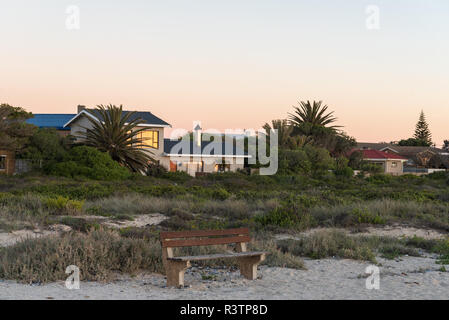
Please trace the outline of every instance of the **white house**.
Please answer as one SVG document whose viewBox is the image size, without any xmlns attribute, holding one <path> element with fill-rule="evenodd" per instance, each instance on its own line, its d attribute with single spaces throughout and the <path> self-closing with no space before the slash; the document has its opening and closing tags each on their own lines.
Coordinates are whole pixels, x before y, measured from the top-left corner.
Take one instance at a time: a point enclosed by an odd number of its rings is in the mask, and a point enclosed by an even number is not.
<svg viewBox="0 0 449 320">
<path fill-rule="evenodd" d="M 145 121 L 137 127 L 146 129 L 139 134 L 149 147 L 143 149 L 151 153 L 152 157 L 170 172 L 180 171 L 184 171 L 193 176 L 199 173 L 208 173 L 230 171 L 234 172 L 238 169 L 243 169 L 244 165 L 244 159 L 251 157 L 240 148 L 233 143 L 226 145 L 220 138 L 220 141 L 203 141 L 202 129 L 198 126 L 195 128 L 194 137 L 194 141 L 176 140 L 166 139 L 164 135 L 165 129 L 172 128 L 170 124 L 149 112 L 136 112 L 131 118 L 131 120 L 139 118 Z M 103 121 L 99 112 L 94 109 L 87 109 L 80 106 L 78 109 L 78 113 L 65 124 L 63 128 L 70 128 L 71 134 L 76 137 L 87 128 L 93 127 L 89 119 L 96 121 Z M 124 114 L 131 111 L 123 111 Z"/>
</svg>

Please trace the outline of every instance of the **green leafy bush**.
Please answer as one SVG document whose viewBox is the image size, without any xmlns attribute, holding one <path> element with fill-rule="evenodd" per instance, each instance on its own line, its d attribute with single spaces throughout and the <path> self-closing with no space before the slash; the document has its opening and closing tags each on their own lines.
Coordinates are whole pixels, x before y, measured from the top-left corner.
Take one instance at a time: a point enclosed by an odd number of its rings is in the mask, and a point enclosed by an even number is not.
<svg viewBox="0 0 449 320">
<path fill-rule="evenodd" d="M 440 255 L 437 262 L 439 264 L 449 265 L 449 237 L 448 239 L 440 241 L 439 243 L 435 245 L 435 247 L 431 250 L 434 252 L 440 254 Z"/>
<path fill-rule="evenodd" d="M 46 172 L 51 175 L 63 176 L 71 178 L 79 177 L 79 176 L 97 180 L 115 180 L 126 179 L 131 176 L 131 172 L 127 169 L 121 166 L 110 157 L 109 154 L 101 152 L 92 147 L 80 146 L 70 150 L 64 161 L 56 163 L 51 163 L 44 168 Z"/>
<path fill-rule="evenodd" d="M 212 197 L 215 199 L 221 200 L 225 200 L 229 198 L 231 195 L 226 189 L 222 188 L 216 188 L 218 189 L 214 189 L 212 193 Z"/>
<path fill-rule="evenodd" d="M 163 178 L 179 183 L 183 183 L 192 179 L 192 176 L 183 171 L 177 171 L 175 172 L 168 172 L 163 175 Z"/>
<path fill-rule="evenodd" d="M 30 138 L 28 143 L 23 150 L 19 154 L 20 157 L 26 159 L 38 160 L 53 161 L 62 161 L 67 155 L 69 148 L 70 139 L 66 137 L 61 137 L 58 133 L 55 128 L 43 128 L 36 131 Z"/>
<path fill-rule="evenodd" d="M 278 160 L 279 158 L 279 167 L 278 172 L 281 174 L 300 174 L 313 177 L 320 177 L 329 170 L 333 169 L 335 165 L 335 162 L 326 149 L 309 145 L 302 147 L 302 148 L 293 150 L 283 149 L 279 150 Z"/>
<path fill-rule="evenodd" d="M 276 229 L 277 226 L 283 229 L 296 229 L 301 230 L 313 227 L 315 223 L 313 217 L 309 214 L 305 212 L 299 212 L 293 208 L 288 208 L 283 206 L 275 209 L 266 214 L 256 216 L 255 221 L 264 227 L 268 227 L 270 229 Z"/>
<path fill-rule="evenodd" d="M 437 171 L 439 172 L 434 172 L 425 176 L 425 177 L 429 179 L 440 180 L 445 180 L 449 178 L 449 174 L 445 171 Z"/>
<path fill-rule="evenodd" d="M 361 170 L 372 174 L 379 174 L 384 171 L 381 165 L 374 164 L 376 163 L 363 162 L 361 165 Z"/>
<path fill-rule="evenodd" d="M 366 180 L 375 184 L 387 184 L 392 182 L 393 178 L 391 175 L 383 174 L 378 173 L 380 174 L 375 174 L 367 178 L 366 179 Z"/>
<path fill-rule="evenodd" d="M 377 224 L 385 224 L 386 222 L 384 218 L 379 215 L 371 213 L 371 212 L 364 208 L 354 208 L 351 213 L 355 218 L 358 223 Z"/>
<path fill-rule="evenodd" d="M 279 173 L 286 174 L 297 173 L 295 174 L 306 173 L 310 173 L 312 166 L 308 158 L 306 153 L 302 150 L 289 150 L 281 149 L 278 156 L 279 160 Z"/>
<path fill-rule="evenodd" d="M 84 200 L 80 201 L 78 200 L 71 200 L 68 198 L 60 196 L 56 197 L 58 198 L 47 198 L 43 201 L 47 209 L 54 213 L 60 214 L 64 214 L 68 213 L 71 214 L 76 213 L 81 211 L 84 203 Z"/>
<path fill-rule="evenodd" d="M 336 159 L 336 163 L 334 172 L 336 176 L 341 177 L 350 178 L 354 176 L 354 172 L 353 169 L 348 166 L 349 161 L 347 158 L 343 157 L 340 157 Z"/>
<path fill-rule="evenodd" d="M 150 163 L 148 167 L 146 173 L 148 176 L 157 177 L 163 177 L 167 172 L 167 170 L 161 165 L 157 163 Z"/>
</svg>

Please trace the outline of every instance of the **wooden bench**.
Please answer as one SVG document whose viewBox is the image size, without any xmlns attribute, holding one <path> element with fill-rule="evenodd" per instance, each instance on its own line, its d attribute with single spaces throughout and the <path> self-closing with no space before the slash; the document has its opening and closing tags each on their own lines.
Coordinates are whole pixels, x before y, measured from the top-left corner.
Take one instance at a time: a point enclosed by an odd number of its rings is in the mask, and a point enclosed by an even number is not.
<svg viewBox="0 0 449 320">
<path fill-rule="evenodd" d="M 171 287 L 173 286 L 180 287 L 184 286 L 184 273 L 191 266 L 190 262 L 204 260 L 226 258 L 233 258 L 237 259 L 241 274 L 247 279 L 254 280 L 257 278 L 257 268 L 258 264 L 265 260 L 266 252 L 247 252 L 247 245 L 250 241 L 249 228 L 241 228 L 239 229 L 200 231 L 164 232 L 159 233 L 162 247 L 162 256 L 167 278 L 167 286 Z M 174 257 L 173 252 L 173 248 L 180 247 L 203 246 L 214 245 L 222 245 L 224 244 L 236 244 L 236 252 L 195 256 L 186 256 Z"/>
</svg>

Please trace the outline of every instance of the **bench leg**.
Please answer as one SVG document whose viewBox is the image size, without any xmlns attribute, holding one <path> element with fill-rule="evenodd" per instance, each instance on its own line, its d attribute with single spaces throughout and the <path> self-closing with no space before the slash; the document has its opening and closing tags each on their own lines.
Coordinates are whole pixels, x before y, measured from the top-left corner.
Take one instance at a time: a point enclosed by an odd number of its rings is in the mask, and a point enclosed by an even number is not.
<svg viewBox="0 0 449 320">
<path fill-rule="evenodd" d="M 187 269 L 191 266 L 189 261 L 168 261 L 167 260 L 166 265 L 167 287 L 183 287 L 184 285 L 184 274 Z"/>
<path fill-rule="evenodd" d="M 257 267 L 261 262 L 265 260 L 265 255 L 259 255 L 261 256 L 258 256 L 239 258 L 238 261 L 240 267 L 240 271 L 241 275 L 250 280 L 256 280 L 257 278 Z"/>
<path fill-rule="evenodd" d="M 168 265 L 168 258 L 172 258 L 174 256 L 173 253 L 173 248 L 162 248 L 162 260 L 165 272 L 165 275 L 167 275 Z"/>
</svg>

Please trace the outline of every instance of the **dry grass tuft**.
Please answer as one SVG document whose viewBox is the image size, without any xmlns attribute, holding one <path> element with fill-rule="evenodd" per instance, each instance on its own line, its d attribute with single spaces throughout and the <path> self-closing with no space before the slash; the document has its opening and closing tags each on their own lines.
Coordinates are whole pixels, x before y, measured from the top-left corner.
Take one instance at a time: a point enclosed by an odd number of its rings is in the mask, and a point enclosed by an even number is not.
<svg viewBox="0 0 449 320">
<path fill-rule="evenodd" d="M 160 243 L 154 239 L 141 239 L 121 238 L 118 232 L 100 229 L 90 231 L 86 234 L 72 232 L 64 235 L 60 238 L 52 237 L 37 239 L 28 239 L 11 247 L 0 249 L 0 279 L 10 279 L 28 283 L 45 283 L 67 279 L 65 272 L 67 266 L 74 265 L 80 268 L 81 280 L 96 281 L 112 280 L 114 272 L 133 274 L 143 269 L 152 272 L 163 272 Z"/>
</svg>

